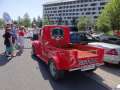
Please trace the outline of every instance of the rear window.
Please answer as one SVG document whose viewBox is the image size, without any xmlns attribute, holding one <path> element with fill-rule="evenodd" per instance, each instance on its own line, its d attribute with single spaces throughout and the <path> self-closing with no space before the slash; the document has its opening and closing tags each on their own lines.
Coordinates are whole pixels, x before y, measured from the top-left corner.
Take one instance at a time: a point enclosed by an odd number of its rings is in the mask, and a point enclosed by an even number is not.
<svg viewBox="0 0 120 90">
<path fill-rule="evenodd" d="M 56 39 L 54 38 L 60 38 L 64 37 L 64 34 L 63 29 L 57 28 L 55 29 L 53 29 L 52 32 L 52 38 Z"/>
</svg>

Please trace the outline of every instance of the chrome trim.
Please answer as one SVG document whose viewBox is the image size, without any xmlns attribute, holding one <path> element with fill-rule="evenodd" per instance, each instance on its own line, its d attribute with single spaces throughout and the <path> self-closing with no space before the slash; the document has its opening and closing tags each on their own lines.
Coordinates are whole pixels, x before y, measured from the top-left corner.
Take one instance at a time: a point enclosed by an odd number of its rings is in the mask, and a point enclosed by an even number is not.
<svg viewBox="0 0 120 90">
<path fill-rule="evenodd" d="M 97 63 L 96 66 L 100 66 L 105 64 L 104 63 Z"/>
<path fill-rule="evenodd" d="M 69 70 L 70 72 L 73 71 L 78 70 L 83 68 L 79 67 L 78 68 L 74 68 Z M 97 67 L 105 64 L 103 63 L 98 63 L 94 65 L 96 66 L 94 67 Z M 86 71 L 87 71 L 87 70 L 86 69 Z"/>
<path fill-rule="evenodd" d="M 82 68 L 80 67 L 78 68 L 71 69 L 69 70 L 70 72 L 73 71 L 78 70 Z"/>
</svg>

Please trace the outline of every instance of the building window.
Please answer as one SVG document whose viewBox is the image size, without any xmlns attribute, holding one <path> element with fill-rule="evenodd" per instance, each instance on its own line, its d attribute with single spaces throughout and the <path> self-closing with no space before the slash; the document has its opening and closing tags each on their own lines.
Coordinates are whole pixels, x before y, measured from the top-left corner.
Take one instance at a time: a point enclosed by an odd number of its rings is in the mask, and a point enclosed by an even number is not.
<svg viewBox="0 0 120 90">
<path fill-rule="evenodd" d="M 81 0 L 81 2 L 82 4 L 84 0 Z"/>
<path fill-rule="evenodd" d="M 100 5 L 105 5 L 106 3 L 107 2 L 104 2 L 100 3 Z"/>
<path fill-rule="evenodd" d="M 79 11 L 79 9 L 76 9 L 76 11 Z"/>
<path fill-rule="evenodd" d="M 80 6 L 83 7 L 83 5 Z"/>
<path fill-rule="evenodd" d="M 59 7 L 59 9 L 62 9 L 62 7 Z"/>
<path fill-rule="evenodd" d="M 91 10 L 91 8 L 88 8 L 88 10 Z"/>
<path fill-rule="evenodd" d="M 96 12 L 92 12 L 93 15 L 97 13 Z"/>
<path fill-rule="evenodd" d="M 84 13 L 81 14 L 84 15 Z"/>
<path fill-rule="evenodd" d="M 80 9 L 80 11 L 83 11 L 83 9 Z"/>
<path fill-rule="evenodd" d="M 79 7 L 79 5 L 76 6 Z"/>
<path fill-rule="evenodd" d="M 89 5 L 88 4 L 84 4 L 85 7 Z"/>
<path fill-rule="evenodd" d="M 84 8 L 84 12 L 85 11 L 88 9 Z"/>
<path fill-rule="evenodd" d="M 88 2 L 88 0 L 84 0 L 84 2 Z"/>
<path fill-rule="evenodd" d="M 90 12 L 86 12 L 86 15 L 90 15 L 91 13 Z"/>
<path fill-rule="evenodd" d="M 92 8 L 92 10 L 96 10 L 96 8 Z"/>
<path fill-rule="evenodd" d="M 98 10 L 101 10 L 103 8 L 99 7 L 98 6 Z"/>
<path fill-rule="evenodd" d="M 92 3 L 91 6 L 96 6 L 98 4 L 96 3 Z"/>
</svg>

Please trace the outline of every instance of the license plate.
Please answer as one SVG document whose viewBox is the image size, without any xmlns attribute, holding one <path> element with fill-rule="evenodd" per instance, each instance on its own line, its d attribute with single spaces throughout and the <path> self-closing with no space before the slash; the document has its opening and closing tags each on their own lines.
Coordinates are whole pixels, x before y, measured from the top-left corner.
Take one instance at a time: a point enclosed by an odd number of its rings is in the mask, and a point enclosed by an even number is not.
<svg viewBox="0 0 120 90">
<path fill-rule="evenodd" d="M 81 67 L 81 71 L 83 71 L 90 70 L 95 68 L 95 65 L 86 65 Z"/>
<path fill-rule="evenodd" d="M 96 63 L 97 61 L 94 59 L 90 60 L 80 60 L 80 65 L 84 65 L 82 66 L 87 65 L 92 65 Z"/>
</svg>

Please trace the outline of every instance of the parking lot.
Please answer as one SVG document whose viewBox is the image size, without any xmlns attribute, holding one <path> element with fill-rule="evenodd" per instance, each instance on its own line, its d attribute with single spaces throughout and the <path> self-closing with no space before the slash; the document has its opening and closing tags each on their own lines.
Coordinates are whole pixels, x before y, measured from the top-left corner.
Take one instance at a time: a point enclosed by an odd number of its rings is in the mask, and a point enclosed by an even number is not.
<svg viewBox="0 0 120 90">
<path fill-rule="evenodd" d="M 114 65 L 106 65 L 102 66 L 99 68 L 93 73 L 85 73 L 78 71 L 71 72 L 66 74 L 63 80 L 59 81 L 53 81 L 49 73 L 48 68 L 44 63 L 40 61 L 40 62 L 37 61 L 38 59 L 34 57 L 31 56 L 31 44 L 30 40 L 26 39 L 25 42 L 25 47 L 24 52 L 20 57 L 19 55 L 9 60 L 3 55 L 4 50 L 3 39 L 2 37 L 3 31 L 0 30 L 0 70 L 0 90 L 108 90 L 110 89 L 115 90 L 116 87 L 119 83 L 120 85 L 120 66 Z"/>
</svg>

